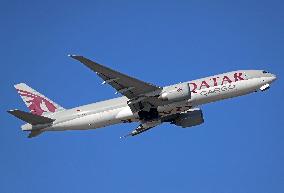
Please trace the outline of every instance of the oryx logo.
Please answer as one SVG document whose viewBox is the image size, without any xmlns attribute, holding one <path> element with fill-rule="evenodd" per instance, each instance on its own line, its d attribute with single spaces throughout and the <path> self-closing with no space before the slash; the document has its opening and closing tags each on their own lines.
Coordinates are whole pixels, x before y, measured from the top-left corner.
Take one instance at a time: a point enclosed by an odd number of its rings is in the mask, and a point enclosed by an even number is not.
<svg viewBox="0 0 284 193">
<path fill-rule="evenodd" d="M 32 113 L 37 115 L 41 115 L 45 112 L 55 112 L 56 108 L 57 109 L 54 104 L 51 103 L 51 102 L 44 98 L 40 96 L 24 90 L 17 89 L 18 92 L 21 96 Z"/>
</svg>

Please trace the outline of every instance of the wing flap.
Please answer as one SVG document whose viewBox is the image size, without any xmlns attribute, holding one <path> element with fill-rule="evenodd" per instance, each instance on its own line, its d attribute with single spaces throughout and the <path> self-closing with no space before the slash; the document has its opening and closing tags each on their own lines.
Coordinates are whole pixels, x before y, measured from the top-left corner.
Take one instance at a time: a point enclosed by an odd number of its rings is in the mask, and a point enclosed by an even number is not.
<svg viewBox="0 0 284 193">
<path fill-rule="evenodd" d="M 121 138 L 125 138 L 125 137 L 138 135 L 161 124 L 162 123 L 161 120 L 153 120 L 151 121 L 143 122 L 135 129 L 128 134 L 124 136 L 120 137 Z"/>
</svg>

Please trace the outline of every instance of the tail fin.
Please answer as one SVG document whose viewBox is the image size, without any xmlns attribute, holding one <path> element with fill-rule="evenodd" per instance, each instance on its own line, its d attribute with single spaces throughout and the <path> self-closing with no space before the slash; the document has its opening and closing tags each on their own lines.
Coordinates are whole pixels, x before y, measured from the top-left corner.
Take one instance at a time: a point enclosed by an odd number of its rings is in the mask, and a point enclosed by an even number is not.
<svg viewBox="0 0 284 193">
<path fill-rule="evenodd" d="M 57 112 L 63 110 L 64 110 L 64 108 L 54 102 L 38 92 L 33 89 L 24 83 L 22 83 L 14 85 L 17 91 L 29 109 L 32 114 L 42 116 L 40 115 L 45 115 L 51 113 Z"/>
</svg>

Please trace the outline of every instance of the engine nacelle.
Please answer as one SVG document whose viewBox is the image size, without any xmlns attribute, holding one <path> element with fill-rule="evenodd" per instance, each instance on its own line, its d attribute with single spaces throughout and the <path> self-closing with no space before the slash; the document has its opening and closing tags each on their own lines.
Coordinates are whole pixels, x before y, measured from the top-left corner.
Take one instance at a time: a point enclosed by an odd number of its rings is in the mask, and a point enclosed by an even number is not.
<svg viewBox="0 0 284 193">
<path fill-rule="evenodd" d="M 172 101 L 172 102 L 176 101 L 180 101 L 184 100 L 189 99 L 191 98 L 191 94 L 189 85 L 188 83 L 184 83 L 182 84 L 178 84 L 173 86 L 167 87 L 164 88 L 162 92 L 158 98 L 163 100 L 164 101 Z"/>
<path fill-rule="evenodd" d="M 184 128 L 189 127 L 195 126 L 203 123 L 204 122 L 203 115 L 202 111 L 199 109 L 198 109 L 182 114 L 180 114 L 178 118 L 175 119 L 172 123 L 178 126 L 180 126 Z"/>
</svg>

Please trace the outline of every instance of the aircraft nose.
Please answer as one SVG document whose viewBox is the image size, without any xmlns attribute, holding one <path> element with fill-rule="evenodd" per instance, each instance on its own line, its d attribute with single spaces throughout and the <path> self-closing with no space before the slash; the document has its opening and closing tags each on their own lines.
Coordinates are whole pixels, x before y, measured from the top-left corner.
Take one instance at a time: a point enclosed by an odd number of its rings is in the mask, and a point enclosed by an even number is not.
<svg viewBox="0 0 284 193">
<path fill-rule="evenodd" d="M 273 82 L 277 79 L 276 75 L 272 74 L 271 73 L 272 81 Z"/>
</svg>

